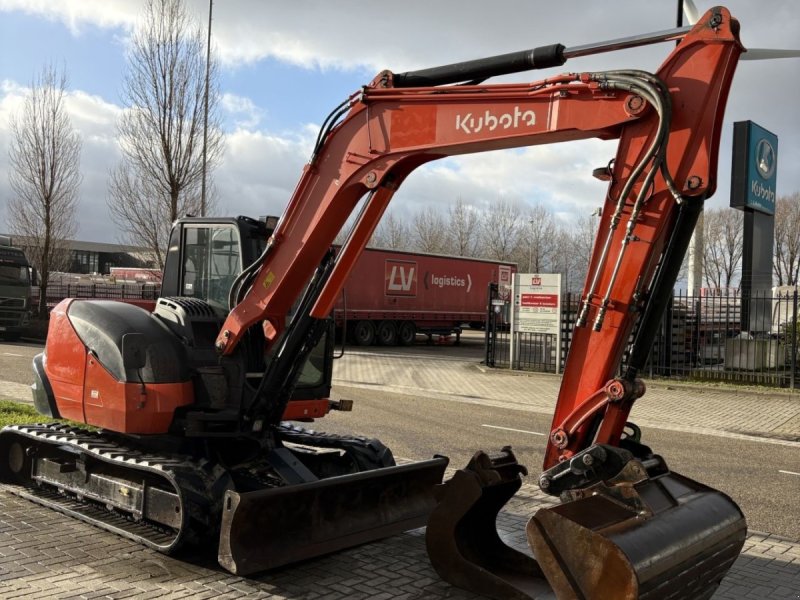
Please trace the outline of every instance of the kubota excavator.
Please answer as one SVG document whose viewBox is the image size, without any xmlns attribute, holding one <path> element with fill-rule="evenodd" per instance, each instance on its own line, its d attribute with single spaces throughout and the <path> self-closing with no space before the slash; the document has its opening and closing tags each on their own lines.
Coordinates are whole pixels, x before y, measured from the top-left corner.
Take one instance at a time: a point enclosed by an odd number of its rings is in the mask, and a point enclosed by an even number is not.
<svg viewBox="0 0 800 600">
<path fill-rule="evenodd" d="M 0 433 L 0 475 L 23 495 L 166 552 L 218 530 L 220 564 L 243 575 L 423 525 L 430 512 L 426 541 L 433 566 L 447 581 L 498 598 L 530 598 L 532 583 L 546 578 L 559 598 L 709 598 L 738 553 L 746 535 L 745 517 L 729 497 L 673 472 L 643 443 L 627 415 L 645 389 L 638 377 L 703 203 L 714 191 L 723 110 L 740 52 L 737 21 L 718 6 L 691 27 L 573 48 L 557 45 L 408 73 L 383 72 L 334 110 L 323 125 L 310 161 L 274 231 L 250 219 L 178 221 L 172 232 L 161 298 L 152 312 L 118 302 L 65 300 L 53 310 L 45 351 L 35 359 L 34 400 L 41 413 L 100 427 L 98 432 L 60 425 L 11 426 Z M 503 546 L 493 524 L 498 511 L 520 486 L 524 471 L 508 448 L 493 456 L 482 452 L 441 486 L 446 458 L 397 466 L 379 441 L 321 435 L 289 425 L 287 421 L 322 417 L 331 408 L 345 408 L 327 400 L 330 378 L 329 314 L 341 287 L 397 188 L 414 169 L 429 161 L 458 154 L 591 138 L 620 139 L 616 157 L 600 174 L 610 183 L 538 485 L 564 503 L 536 513 L 526 529 L 536 560 Z M 654 74 L 637 70 L 570 73 L 530 83 L 484 84 L 486 77 L 561 65 L 571 57 L 669 40 L 681 41 Z M 332 242 L 366 194 L 355 222 L 338 254 L 331 250 Z"/>
</svg>

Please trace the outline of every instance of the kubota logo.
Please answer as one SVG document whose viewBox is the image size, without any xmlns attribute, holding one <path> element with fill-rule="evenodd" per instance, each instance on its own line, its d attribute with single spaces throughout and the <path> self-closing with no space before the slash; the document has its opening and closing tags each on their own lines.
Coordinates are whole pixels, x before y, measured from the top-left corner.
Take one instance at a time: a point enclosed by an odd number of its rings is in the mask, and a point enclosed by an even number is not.
<svg viewBox="0 0 800 600">
<path fill-rule="evenodd" d="M 536 123 L 536 116 L 533 110 L 527 110 L 523 111 L 519 106 L 515 106 L 512 112 L 508 112 L 497 115 L 488 109 L 482 115 L 473 115 L 471 112 L 464 115 L 460 114 L 456 114 L 456 129 L 461 131 L 466 134 L 476 134 L 485 129 L 491 132 L 499 127 L 504 130 L 518 127 L 521 125 L 528 127 L 533 127 Z"/>
<path fill-rule="evenodd" d="M 385 260 L 385 269 L 386 294 L 397 296 L 417 296 L 417 266 L 416 262 L 410 261 Z"/>
</svg>

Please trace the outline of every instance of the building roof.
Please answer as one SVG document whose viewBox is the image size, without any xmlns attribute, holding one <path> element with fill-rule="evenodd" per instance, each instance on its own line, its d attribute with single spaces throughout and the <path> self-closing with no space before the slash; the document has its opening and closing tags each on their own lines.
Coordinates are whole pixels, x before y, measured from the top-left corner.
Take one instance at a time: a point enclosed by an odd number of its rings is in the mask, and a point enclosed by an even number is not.
<svg viewBox="0 0 800 600">
<path fill-rule="evenodd" d="M 138 254 L 149 253 L 149 250 L 145 248 L 127 245 L 77 240 L 67 240 L 66 242 L 70 250 L 104 253 L 133 253 Z M 0 234 L 0 236 L 6 236 L 10 238 L 13 246 L 27 246 L 27 238 L 23 236 L 15 236 L 8 234 Z"/>
</svg>

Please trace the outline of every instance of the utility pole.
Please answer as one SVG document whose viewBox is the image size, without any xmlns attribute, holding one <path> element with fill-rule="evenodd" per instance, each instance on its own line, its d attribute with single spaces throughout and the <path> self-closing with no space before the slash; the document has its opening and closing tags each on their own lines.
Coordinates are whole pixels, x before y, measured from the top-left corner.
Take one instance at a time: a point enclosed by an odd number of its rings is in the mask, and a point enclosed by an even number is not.
<svg viewBox="0 0 800 600">
<path fill-rule="evenodd" d="M 207 144 L 208 122 L 208 108 L 209 90 L 210 68 L 211 31 L 213 4 L 213 0 L 209 0 L 209 12 L 207 38 L 206 71 L 204 101 L 204 121 L 203 144 L 202 176 L 201 193 L 201 205 L 200 216 L 206 216 L 207 198 Z"/>
<path fill-rule="evenodd" d="M 529 256 L 528 273 L 532 273 L 532 267 L 533 245 L 533 231 L 534 219 L 529 219 L 530 230 L 529 235 L 530 233 L 529 248 Z"/>
</svg>

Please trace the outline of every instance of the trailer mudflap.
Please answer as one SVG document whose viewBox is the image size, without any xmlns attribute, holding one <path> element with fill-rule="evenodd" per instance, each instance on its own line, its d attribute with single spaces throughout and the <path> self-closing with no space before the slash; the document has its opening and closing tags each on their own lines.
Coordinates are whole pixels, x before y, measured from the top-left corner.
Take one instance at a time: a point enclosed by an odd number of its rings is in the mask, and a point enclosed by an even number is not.
<svg viewBox="0 0 800 600">
<path fill-rule="evenodd" d="M 442 480 L 448 461 L 447 457 L 436 457 L 429 460 L 322 479 L 318 481 L 243 493 L 227 491 L 224 500 L 218 558 L 220 565 L 234 574 L 247 575 L 362 544 L 424 526 L 435 504 L 434 489 Z"/>
<path fill-rule="evenodd" d="M 550 591 L 542 572 L 534 559 L 506 545 L 497 532 L 496 521 L 499 511 L 521 486 L 521 476 L 527 473 L 525 466 L 519 465 L 510 447 L 504 447 L 500 454 L 491 456 L 482 451 L 477 452 L 466 467 L 455 472 L 453 477 L 437 488 L 437 506 L 432 513 L 426 532 L 426 546 L 431 563 L 442 579 L 456 586 L 500 600 L 523 600 Z"/>
<path fill-rule="evenodd" d="M 695 599 L 710 598 L 739 554 L 747 533 L 745 518 L 739 508 L 727 495 L 676 473 L 668 471 L 654 477 L 646 477 L 632 484 L 618 483 L 612 486 L 604 484 L 570 492 L 574 499 L 558 506 L 539 510 L 530 520 L 527 527 L 528 541 L 548 581 L 559 599 Z M 644 468 L 634 460 L 633 470 L 643 473 Z"/>
</svg>

